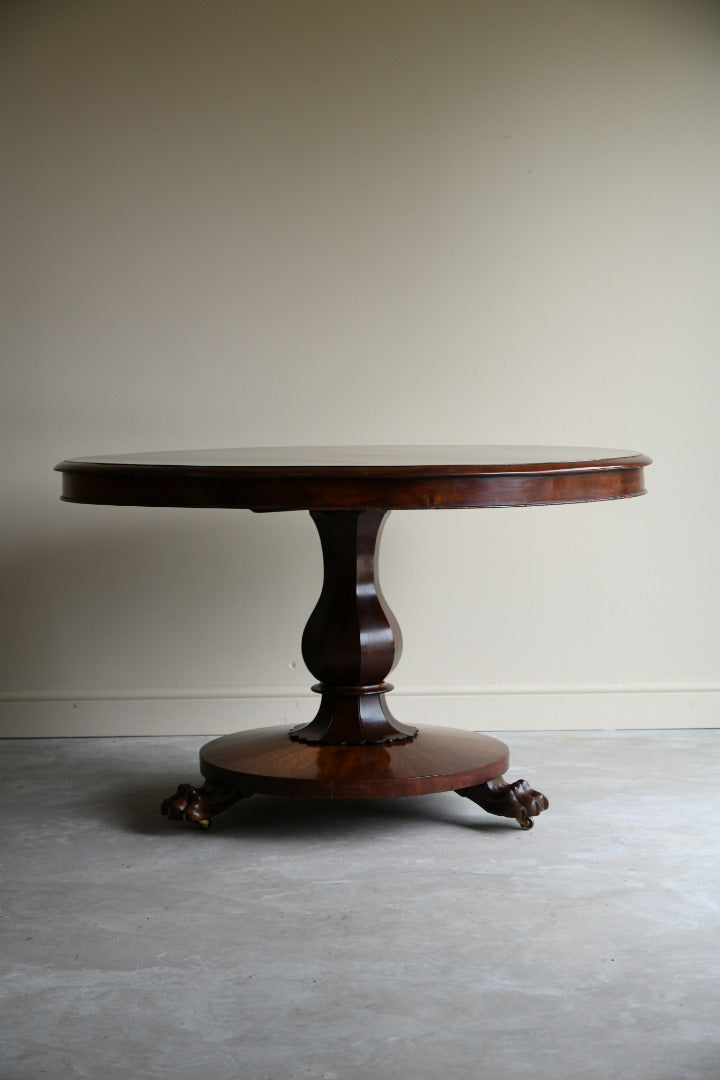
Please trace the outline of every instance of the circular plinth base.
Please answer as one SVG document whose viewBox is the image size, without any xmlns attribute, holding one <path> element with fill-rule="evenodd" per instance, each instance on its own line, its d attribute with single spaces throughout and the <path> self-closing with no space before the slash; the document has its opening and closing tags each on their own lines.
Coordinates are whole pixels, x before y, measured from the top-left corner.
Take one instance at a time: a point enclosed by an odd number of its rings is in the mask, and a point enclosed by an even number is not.
<svg viewBox="0 0 720 1080">
<path fill-rule="evenodd" d="M 247 792 L 308 798 L 380 798 L 417 795 L 474 787 L 501 776 L 508 766 L 508 750 L 504 743 L 486 735 L 435 726 L 422 729 L 412 741 L 400 744 L 352 745 L 323 745 L 299 743 L 290 739 L 289 728 L 283 726 L 258 729 L 224 736 L 208 743 L 200 750 L 200 768 L 205 779 L 228 788 L 240 788 Z"/>
</svg>

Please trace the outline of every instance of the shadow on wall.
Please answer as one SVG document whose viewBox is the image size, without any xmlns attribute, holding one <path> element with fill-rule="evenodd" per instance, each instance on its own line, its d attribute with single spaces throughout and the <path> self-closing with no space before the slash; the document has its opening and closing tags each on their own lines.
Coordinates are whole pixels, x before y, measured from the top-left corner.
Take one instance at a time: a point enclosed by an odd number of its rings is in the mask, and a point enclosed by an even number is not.
<svg viewBox="0 0 720 1080">
<path fill-rule="evenodd" d="M 321 588 L 322 568 L 314 527 L 305 514 L 256 515 L 249 512 L 194 510 L 68 506 L 66 512 L 73 520 L 65 525 L 60 542 L 44 542 L 35 536 L 15 545 L 0 568 L 0 592 L 12 617 L 4 620 L 0 634 L 0 687 L 16 693 L 111 689 L 254 685 L 271 681 L 281 684 L 296 679 L 304 689 L 308 681 L 300 654 L 300 635 Z"/>
</svg>

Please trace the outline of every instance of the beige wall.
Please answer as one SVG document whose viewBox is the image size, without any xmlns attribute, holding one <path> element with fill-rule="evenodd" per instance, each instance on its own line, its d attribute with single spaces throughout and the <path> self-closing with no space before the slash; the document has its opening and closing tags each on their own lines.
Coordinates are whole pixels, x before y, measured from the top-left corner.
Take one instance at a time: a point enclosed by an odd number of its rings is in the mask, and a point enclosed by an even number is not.
<svg viewBox="0 0 720 1080">
<path fill-rule="evenodd" d="M 164 0 L 28 1 L 0 15 L 0 100 L 2 107 L 2 507 L 0 715 L 3 734 L 212 732 L 311 715 L 299 635 L 319 591 L 321 554 L 307 516 L 61 505 L 52 464 L 66 456 L 148 449 L 294 443 L 514 442 L 625 446 L 653 454 L 648 497 L 623 503 L 541 509 L 394 514 L 384 535 L 383 586 L 404 630 L 406 652 L 395 674 L 397 717 L 485 728 L 715 725 L 718 720 L 720 281 L 720 12 L 714 3 L 649 0 L 347 0 L 294 2 Z"/>
</svg>

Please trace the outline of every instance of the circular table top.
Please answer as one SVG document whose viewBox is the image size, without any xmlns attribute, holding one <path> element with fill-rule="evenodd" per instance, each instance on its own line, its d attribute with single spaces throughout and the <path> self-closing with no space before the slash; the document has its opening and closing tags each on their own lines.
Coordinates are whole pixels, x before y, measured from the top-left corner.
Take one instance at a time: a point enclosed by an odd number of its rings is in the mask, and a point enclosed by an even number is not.
<svg viewBox="0 0 720 1080">
<path fill-rule="evenodd" d="M 248 508 L 253 510 L 403 508 L 452 508 L 584 502 L 630 497 L 645 493 L 643 471 L 652 459 L 635 451 L 572 447 L 496 446 L 426 446 L 265 447 L 110 455 L 65 460 L 55 467 L 63 474 L 63 500 L 76 502 L 123 505 Z"/>
</svg>

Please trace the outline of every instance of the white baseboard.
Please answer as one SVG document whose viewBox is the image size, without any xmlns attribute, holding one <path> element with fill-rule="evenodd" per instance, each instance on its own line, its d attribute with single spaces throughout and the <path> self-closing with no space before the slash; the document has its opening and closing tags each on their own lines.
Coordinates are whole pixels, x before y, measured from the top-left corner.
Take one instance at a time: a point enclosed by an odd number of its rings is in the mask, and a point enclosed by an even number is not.
<svg viewBox="0 0 720 1080">
<path fill-rule="evenodd" d="M 616 684 L 596 686 L 427 686 L 396 690 L 390 697 L 392 710 L 400 721 L 422 724 L 435 723 L 467 730 L 489 731 L 651 729 L 720 727 L 720 686 L 713 684 Z M 0 738 L 170 735 L 208 736 L 269 725 L 299 723 L 313 718 L 318 700 L 315 695 L 284 688 L 249 687 L 228 689 L 114 690 L 63 692 L 19 692 L 0 695 Z"/>
</svg>

